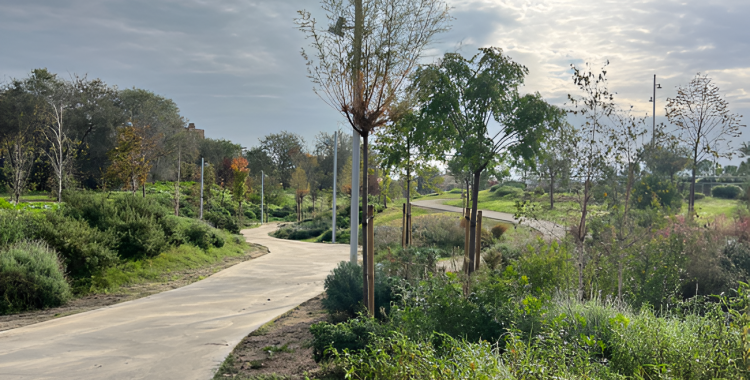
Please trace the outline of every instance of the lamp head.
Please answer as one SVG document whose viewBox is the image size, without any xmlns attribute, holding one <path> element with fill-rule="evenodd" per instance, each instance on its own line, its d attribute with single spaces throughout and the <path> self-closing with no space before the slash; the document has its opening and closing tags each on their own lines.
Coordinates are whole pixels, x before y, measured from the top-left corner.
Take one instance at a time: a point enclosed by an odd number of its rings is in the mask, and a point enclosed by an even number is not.
<svg viewBox="0 0 750 380">
<path fill-rule="evenodd" d="M 340 37 L 343 37 L 344 33 L 343 32 L 345 20 L 343 17 L 339 17 L 335 25 L 329 27 L 328 32 Z"/>
<path fill-rule="evenodd" d="M 653 102 L 653 98 L 652 96 L 649 100 L 649 102 Z"/>
<path fill-rule="evenodd" d="M 655 88 L 659 89 L 662 89 L 661 85 L 659 84 L 655 85 L 658 86 Z"/>
</svg>

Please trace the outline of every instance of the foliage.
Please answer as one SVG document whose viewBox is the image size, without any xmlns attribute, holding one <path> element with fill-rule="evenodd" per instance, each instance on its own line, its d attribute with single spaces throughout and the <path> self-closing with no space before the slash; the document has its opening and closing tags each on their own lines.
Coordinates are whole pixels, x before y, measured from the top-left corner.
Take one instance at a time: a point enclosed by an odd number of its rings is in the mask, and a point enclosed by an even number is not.
<svg viewBox="0 0 750 380">
<path fill-rule="evenodd" d="M 107 169 L 106 177 L 118 184 L 124 184 L 127 189 L 134 192 L 145 183 L 152 166 L 149 156 L 155 148 L 156 143 L 155 138 L 151 136 L 146 126 L 139 128 L 131 125 L 120 128 L 117 132 L 117 144 L 114 149 L 108 153 L 108 157 L 112 163 Z"/>
<path fill-rule="evenodd" d="M 494 238 L 497 239 L 501 238 L 503 234 L 507 231 L 508 227 L 506 225 L 502 224 L 497 224 L 490 229 L 491 233 Z"/>
<path fill-rule="evenodd" d="M 310 331 L 313 336 L 312 346 L 314 359 L 320 361 L 335 354 L 331 352 L 331 348 L 337 351 L 347 350 L 349 352 L 355 352 L 365 349 L 376 334 L 381 332 L 384 329 L 373 319 L 365 316 L 361 316 L 342 323 L 336 324 L 332 324 L 325 322 L 320 322 L 312 325 Z"/>
<path fill-rule="evenodd" d="M 7 246 L 26 239 L 32 239 L 37 222 L 36 218 L 27 213 L 20 212 L 13 210 L 0 209 L 0 249 Z"/>
<path fill-rule="evenodd" d="M 517 199 L 523 196 L 524 193 L 523 190 L 517 187 L 505 186 L 499 186 L 492 194 L 497 197 L 501 197 Z"/>
<path fill-rule="evenodd" d="M 43 308 L 54 307 L 64 304 L 71 296 L 70 289 L 65 277 L 65 273 L 63 265 L 55 252 L 43 243 L 30 241 L 22 241 L 0 250 L 0 314 L 5 314 Z"/>
<path fill-rule="evenodd" d="M 433 247 L 445 250 L 450 250 L 457 246 L 463 246 L 465 238 L 465 229 L 459 225 L 459 217 L 445 214 L 433 215 L 427 215 L 413 216 L 412 225 L 412 234 L 414 241 L 414 245 L 425 247 Z"/>
<path fill-rule="evenodd" d="M 347 262 L 342 261 L 326 278 L 324 282 L 324 286 L 326 297 L 322 302 L 324 307 L 329 313 L 334 314 L 342 313 L 349 316 L 353 316 L 362 309 L 363 282 L 362 279 L 363 275 L 361 266 Z M 394 295 L 394 291 L 392 282 L 378 266 L 375 272 L 375 308 L 379 317 L 385 317 L 389 312 Z"/>
<path fill-rule="evenodd" d="M 716 198 L 729 199 L 736 199 L 740 198 L 742 194 L 742 190 L 740 187 L 733 185 L 722 185 L 720 186 L 716 186 L 711 189 L 712 196 Z"/>
<path fill-rule="evenodd" d="M 47 212 L 44 219 L 37 227 L 36 236 L 44 241 L 52 248 L 58 251 L 65 264 L 68 273 L 74 278 L 89 277 L 115 264 L 118 260 L 117 252 L 118 240 L 111 230 L 100 230 L 91 226 L 85 221 L 70 217 L 66 217 L 62 212 Z"/>
<path fill-rule="evenodd" d="M 662 207 L 666 207 L 675 210 L 679 210 L 682 204 L 682 196 L 677 190 L 675 185 L 671 182 L 653 175 L 647 175 L 637 182 L 633 188 L 633 202 L 636 207 L 642 209 L 655 206 Z"/>
<path fill-rule="evenodd" d="M 229 231 L 231 233 L 236 234 L 240 232 L 240 228 L 238 224 L 236 219 L 232 217 L 230 213 L 225 210 L 223 211 L 219 210 L 215 210 L 204 213 L 204 219 L 216 228 L 217 228 Z"/>
</svg>

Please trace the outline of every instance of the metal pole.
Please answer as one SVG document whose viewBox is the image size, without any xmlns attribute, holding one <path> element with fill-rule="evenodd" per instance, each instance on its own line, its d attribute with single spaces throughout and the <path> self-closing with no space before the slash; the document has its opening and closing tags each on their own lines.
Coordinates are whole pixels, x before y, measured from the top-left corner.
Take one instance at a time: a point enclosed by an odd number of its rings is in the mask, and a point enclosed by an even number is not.
<svg viewBox="0 0 750 380">
<path fill-rule="evenodd" d="M 358 238 L 359 216 L 359 178 L 360 156 L 360 143 L 358 131 L 353 130 L 352 137 L 352 163 L 351 196 L 350 229 L 350 262 L 356 264 L 358 260 Z"/>
<path fill-rule="evenodd" d="M 652 135 L 652 146 L 655 142 L 655 118 L 656 98 L 656 75 L 654 75 L 653 92 L 653 112 L 652 116 L 653 120 Z"/>
<path fill-rule="evenodd" d="M 199 219 L 201 220 L 203 219 L 203 215 L 204 193 L 204 159 L 202 156 L 201 161 L 201 176 L 200 197 L 200 208 Z"/>
<path fill-rule="evenodd" d="M 337 202 L 336 198 L 337 190 L 337 132 L 334 132 L 334 149 L 333 172 L 333 183 L 332 206 L 332 243 L 336 243 L 336 220 Z"/>
<path fill-rule="evenodd" d="M 261 201 L 261 212 L 260 223 L 263 224 L 264 218 L 264 173 L 262 169 L 261 172 L 262 182 Z"/>
</svg>

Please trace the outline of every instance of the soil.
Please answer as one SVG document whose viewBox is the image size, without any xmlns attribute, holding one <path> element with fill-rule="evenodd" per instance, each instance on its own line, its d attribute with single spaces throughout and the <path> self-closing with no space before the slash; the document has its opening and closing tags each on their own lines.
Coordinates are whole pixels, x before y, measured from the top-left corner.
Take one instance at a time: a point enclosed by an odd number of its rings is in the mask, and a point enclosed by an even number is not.
<svg viewBox="0 0 750 380">
<path fill-rule="evenodd" d="M 309 300 L 260 328 L 243 339 L 225 361 L 213 379 L 233 378 L 238 379 L 294 379 L 317 378 L 323 374 L 320 366 L 313 359 L 313 352 L 310 344 L 313 338 L 310 332 L 310 326 L 315 323 L 328 320 L 329 316 L 323 308 L 321 302 L 323 294 Z"/>
<path fill-rule="evenodd" d="M 120 287 L 116 292 L 107 294 L 93 294 L 74 299 L 60 307 L 8 315 L 0 315 L 0 331 L 4 331 L 96 309 L 144 297 L 185 286 L 210 276 L 222 270 L 242 262 L 262 256 L 268 253 L 267 248 L 250 244 L 253 246 L 244 255 L 233 257 L 224 257 L 223 261 L 209 266 L 170 273 L 163 282 L 154 282 L 134 284 Z"/>
</svg>

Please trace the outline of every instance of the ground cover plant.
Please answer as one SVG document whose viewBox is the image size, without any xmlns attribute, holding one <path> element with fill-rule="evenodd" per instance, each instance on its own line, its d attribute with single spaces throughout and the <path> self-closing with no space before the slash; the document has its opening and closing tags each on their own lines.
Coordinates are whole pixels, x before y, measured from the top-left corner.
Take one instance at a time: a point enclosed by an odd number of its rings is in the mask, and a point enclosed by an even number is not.
<svg viewBox="0 0 750 380">
<path fill-rule="evenodd" d="M 70 299 L 71 295 L 82 296 L 90 293 L 113 291 L 121 286 L 150 281 L 164 281 L 166 273 L 216 264 L 224 258 L 242 255 L 249 249 L 243 238 L 213 227 L 196 219 L 171 215 L 169 208 L 156 196 L 140 197 L 128 193 L 63 192 L 64 202 L 57 208 L 34 212 L 16 207 L 0 209 L 0 248 L 7 262 L 0 270 L 7 287 L 3 287 L 6 303 L 0 312 L 7 313 L 58 306 Z M 54 283 L 55 292 L 47 290 Z M 59 296 L 45 296 L 51 292 Z"/>
</svg>

